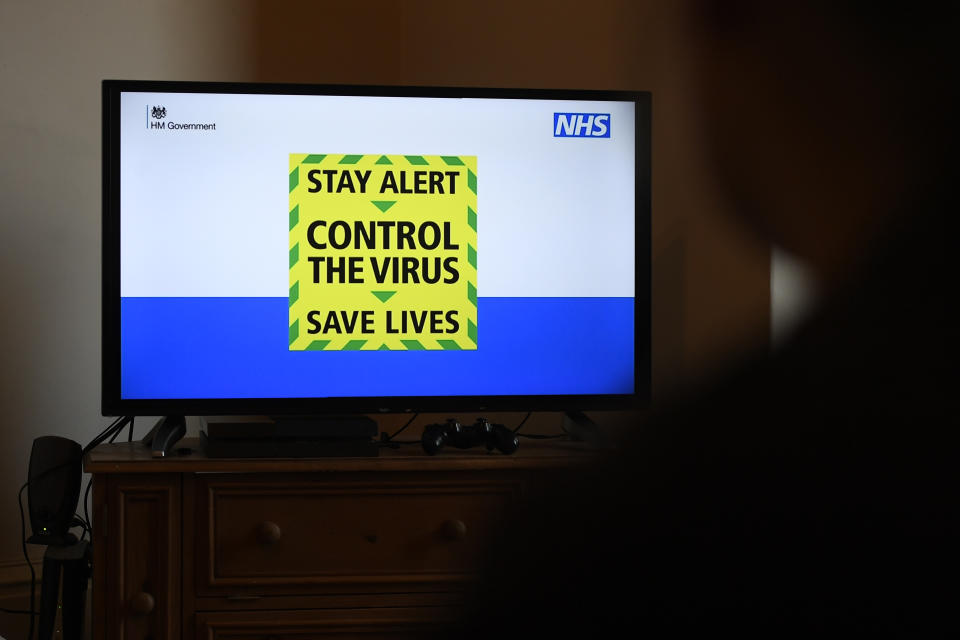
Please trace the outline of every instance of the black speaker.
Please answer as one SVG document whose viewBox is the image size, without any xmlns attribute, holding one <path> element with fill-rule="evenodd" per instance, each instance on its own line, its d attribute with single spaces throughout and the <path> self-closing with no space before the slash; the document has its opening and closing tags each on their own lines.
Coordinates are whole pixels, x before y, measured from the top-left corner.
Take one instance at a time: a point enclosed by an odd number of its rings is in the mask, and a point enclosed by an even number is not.
<svg viewBox="0 0 960 640">
<path fill-rule="evenodd" d="M 78 443 L 65 438 L 54 436 L 45 436 L 34 439 L 30 460 L 28 476 L 28 493 L 29 515 L 33 534 L 27 542 L 43 545 L 60 545 L 69 544 L 76 539 L 68 533 L 79 498 L 82 473 L 82 448 Z"/>
</svg>

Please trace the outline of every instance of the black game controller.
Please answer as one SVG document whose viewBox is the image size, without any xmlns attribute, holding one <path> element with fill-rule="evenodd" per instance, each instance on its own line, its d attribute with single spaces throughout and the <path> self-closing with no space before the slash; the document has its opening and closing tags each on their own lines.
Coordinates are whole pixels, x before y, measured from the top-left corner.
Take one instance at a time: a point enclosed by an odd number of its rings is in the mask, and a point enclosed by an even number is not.
<svg viewBox="0 0 960 640">
<path fill-rule="evenodd" d="M 488 451 L 496 449 L 505 454 L 511 454 L 517 450 L 519 444 L 517 436 L 509 429 L 501 424 L 492 424 L 484 418 L 479 418 L 475 424 L 468 426 L 461 425 L 456 419 L 449 419 L 445 424 L 432 424 L 425 427 L 422 437 L 422 444 L 424 451 L 430 455 L 435 455 L 443 446 L 450 445 L 462 449 L 466 449 L 481 445 L 485 445 Z"/>
</svg>

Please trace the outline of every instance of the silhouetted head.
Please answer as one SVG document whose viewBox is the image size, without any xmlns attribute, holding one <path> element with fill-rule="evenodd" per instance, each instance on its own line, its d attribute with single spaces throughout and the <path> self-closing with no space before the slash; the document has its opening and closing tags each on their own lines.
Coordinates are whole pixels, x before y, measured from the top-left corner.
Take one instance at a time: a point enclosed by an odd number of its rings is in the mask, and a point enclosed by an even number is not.
<svg viewBox="0 0 960 640">
<path fill-rule="evenodd" d="M 956 10 L 951 3 L 925 1 L 906 3 L 820 0 L 775 3 L 768 0 L 689 0 L 687 13 L 693 41 L 696 100 L 714 168 L 737 213 L 746 217 L 765 237 L 807 261 L 824 281 L 841 281 L 852 275 L 913 211 L 923 206 L 931 191 L 942 191 L 946 180 L 946 156 L 952 145 L 955 98 Z"/>
</svg>

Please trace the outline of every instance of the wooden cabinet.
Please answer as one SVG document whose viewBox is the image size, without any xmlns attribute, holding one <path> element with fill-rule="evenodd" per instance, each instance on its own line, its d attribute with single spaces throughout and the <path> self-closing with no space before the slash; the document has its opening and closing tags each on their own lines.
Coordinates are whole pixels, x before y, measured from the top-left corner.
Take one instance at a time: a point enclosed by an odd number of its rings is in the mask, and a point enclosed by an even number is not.
<svg viewBox="0 0 960 640">
<path fill-rule="evenodd" d="M 198 441 L 186 441 L 194 454 L 154 460 L 139 443 L 101 445 L 86 458 L 86 470 L 94 474 L 94 559 L 93 618 L 94 638 L 137 640 L 173 638 L 236 639 L 333 638 L 360 633 L 369 638 L 418 636 L 457 616 L 467 587 L 485 561 L 491 535 L 529 493 L 549 484 L 554 474 L 573 472 L 593 457 L 573 443 L 528 443 L 513 456 L 454 450 L 429 458 L 417 447 L 383 451 L 381 457 L 296 460 L 252 460 L 206 459 Z"/>
</svg>

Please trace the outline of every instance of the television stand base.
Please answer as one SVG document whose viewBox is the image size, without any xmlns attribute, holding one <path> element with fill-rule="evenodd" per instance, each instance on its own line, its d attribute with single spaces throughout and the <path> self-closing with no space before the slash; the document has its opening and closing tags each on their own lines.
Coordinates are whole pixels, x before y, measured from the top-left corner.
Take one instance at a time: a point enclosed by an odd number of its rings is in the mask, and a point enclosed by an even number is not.
<svg viewBox="0 0 960 640">
<path fill-rule="evenodd" d="M 601 427 L 583 412 L 575 411 L 566 411 L 563 417 L 562 429 L 575 440 L 585 442 L 595 447 L 601 448 L 609 445 L 609 440 Z"/>
<path fill-rule="evenodd" d="M 159 421 L 144 437 L 140 442 L 151 448 L 152 457 L 164 457 L 171 452 L 176 444 L 186 433 L 185 416 L 166 416 Z"/>
</svg>

